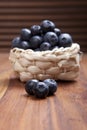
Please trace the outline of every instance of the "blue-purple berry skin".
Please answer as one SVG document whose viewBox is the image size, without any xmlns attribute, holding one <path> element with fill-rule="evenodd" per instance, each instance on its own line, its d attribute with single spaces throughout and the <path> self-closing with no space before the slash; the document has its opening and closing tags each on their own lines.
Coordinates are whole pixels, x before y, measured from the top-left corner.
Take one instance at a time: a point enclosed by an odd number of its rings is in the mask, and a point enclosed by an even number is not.
<svg viewBox="0 0 87 130">
<path fill-rule="evenodd" d="M 33 49 L 39 48 L 39 47 L 41 44 L 43 40 L 41 36 L 36 35 L 32 37 L 31 36 L 30 42 L 32 50 Z"/>
<path fill-rule="evenodd" d="M 45 33 L 49 31 L 53 31 L 55 27 L 55 25 L 52 21 L 48 20 L 44 20 L 41 22 L 41 26 L 43 33 Z"/>
<path fill-rule="evenodd" d="M 50 95 L 54 94 L 57 90 L 58 85 L 56 81 L 53 79 L 46 79 L 45 78 L 44 83 L 48 85 L 49 89 L 49 95 Z"/>
<path fill-rule="evenodd" d="M 58 37 L 61 33 L 61 30 L 58 28 L 54 28 L 54 31 L 57 35 Z"/>
<path fill-rule="evenodd" d="M 13 48 L 18 47 L 16 48 L 21 48 L 20 44 L 21 40 L 20 37 L 15 37 L 12 41 L 12 46 L 11 47 Z"/>
<path fill-rule="evenodd" d="M 34 95 L 35 91 L 35 89 L 39 81 L 35 79 L 31 79 L 33 80 L 28 80 L 25 85 L 25 91 L 30 95 Z"/>
<path fill-rule="evenodd" d="M 35 96 L 38 98 L 42 98 L 40 99 L 45 98 L 47 97 L 49 92 L 49 88 L 48 85 L 47 85 L 43 82 L 39 82 L 36 87 L 35 90 Z"/>
<path fill-rule="evenodd" d="M 32 35 L 41 35 L 41 26 L 39 25 L 35 25 L 31 26 L 30 30 L 31 30 Z"/>
<path fill-rule="evenodd" d="M 67 33 L 62 33 L 59 37 L 59 47 L 70 47 L 72 45 L 73 41 L 71 35 Z"/>
<path fill-rule="evenodd" d="M 44 41 L 47 42 L 48 42 L 52 45 L 50 46 L 54 46 L 57 45 L 58 41 L 58 37 L 56 33 L 52 32 L 47 32 L 44 37 Z"/>
<path fill-rule="evenodd" d="M 30 43 L 26 41 L 21 41 L 20 44 L 20 48 L 25 50 L 30 48 Z"/>
<path fill-rule="evenodd" d="M 26 28 L 23 28 L 21 31 L 20 36 L 22 41 L 29 41 L 31 37 L 31 30 Z"/>
<path fill-rule="evenodd" d="M 43 42 L 40 46 L 40 51 L 44 51 L 52 49 L 51 48 L 51 44 L 47 42 Z"/>
</svg>

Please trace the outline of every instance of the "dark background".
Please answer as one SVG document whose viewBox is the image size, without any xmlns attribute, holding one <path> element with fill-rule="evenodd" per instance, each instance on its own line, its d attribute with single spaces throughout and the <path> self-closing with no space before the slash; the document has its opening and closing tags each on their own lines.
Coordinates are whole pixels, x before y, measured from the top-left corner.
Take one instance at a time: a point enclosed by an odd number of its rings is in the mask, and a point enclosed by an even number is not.
<svg viewBox="0 0 87 130">
<path fill-rule="evenodd" d="M 48 19 L 53 21 L 54 23 L 55 21 L 56 26 L 61 29 L 62 32 L 66 32 L 71 34 L 73 38 L 73 40 L 81 45 L 81 50 L 83 51 L 87 51 L 87 1 L 85 0 L 45 0 L 24 0 L 0 0 L 0 50 L 4 48 L 4 49 L 9 51 L 11 46 L 11 40 L 15 37 L 19 35 L 21 28 L 25 28 L 25 27 L 29 28 L 31 25 L 36 24 L 40 24 L 41 21 L 45 19 Z"/>
</svg>

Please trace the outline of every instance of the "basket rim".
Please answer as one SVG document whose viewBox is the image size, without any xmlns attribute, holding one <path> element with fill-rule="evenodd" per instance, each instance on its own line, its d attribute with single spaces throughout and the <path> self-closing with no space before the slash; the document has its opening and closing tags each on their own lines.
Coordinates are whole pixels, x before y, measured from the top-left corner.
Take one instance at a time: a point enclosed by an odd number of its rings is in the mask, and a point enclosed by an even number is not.
<svg viewBox="0 0 87 130">
<path fill-rule="evenodd" d="M 47 53 L 60 52 L 58 53 L 63 52 L 69 52 L 73 50 L 77 49 L 78 52 L 82 52 L 80 50 L 80 45 L 77 43 L 71 43 L 73 44 L 69 47 L 63 48 L 65 47 L 55 48 L 53 50 L 39 51 L 35 51 L 31 49 L 26 49 L 26 50 L 19 48 L 16 47 L 11 49 L 10 52 L 16 53 L 14 52 L 20 52 L 21 53 L 22 52 L 29 53 L 27 52 L 32 53 L 37 53 L 46 54 Z"/>
</svg>

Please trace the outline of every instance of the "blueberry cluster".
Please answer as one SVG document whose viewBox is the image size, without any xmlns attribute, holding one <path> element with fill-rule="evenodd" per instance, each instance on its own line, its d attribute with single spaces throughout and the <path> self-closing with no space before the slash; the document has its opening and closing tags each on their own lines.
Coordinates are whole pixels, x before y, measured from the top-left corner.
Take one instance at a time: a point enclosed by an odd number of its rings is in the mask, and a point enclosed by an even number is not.
<svg viewBox="0 0 87 130">
<path fill-rule="evenodd" d="M 25 85 L 25 91 L 30 95 L 35 95 L 35 97 L 40 98 L 45 98 L 49 95 L 53 95 L 56 91 L 58 86 L 56 81 L 52 79 L 46 79 L 42 82 L 35 79 L 34 79 L 27 81 Z"/>
<path fill-rule="evenodd" d="M 61 30 L 55 26 L 55 25 L 52 21 L 48 20 L 44 20 L 39 24 L 41 25 L 34 25 L 29 28 L 31 29 L 23 28 L 20 33 L 20 36 L 17 37 L 12 40 L 12 48 L 16 47 L 19 48 L 27 50 L 25 49 L 31 49 L 35 51 L 42 51 L 51 50 L 55 48 L 56 46 L 56 48 L 63 47 L 69 47 L 71 46 L 73 41 L 72 42 L 72 38 L 70 34 L 66 33 L 61 33 Z"/>
</svg>

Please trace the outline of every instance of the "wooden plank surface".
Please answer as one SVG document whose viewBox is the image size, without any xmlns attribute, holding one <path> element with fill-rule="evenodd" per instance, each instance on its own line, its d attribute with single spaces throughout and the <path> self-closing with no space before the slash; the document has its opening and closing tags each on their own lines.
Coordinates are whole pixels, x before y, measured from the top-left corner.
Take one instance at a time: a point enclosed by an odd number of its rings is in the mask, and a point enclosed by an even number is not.
<svg viewBox="0 0 87 130">
<path fill-rule="evenodd" d="M 22 83 L 17 79 L 15 77 L 12 70 L 11 65 L 8 59 L 9 54 L 7 53 L 0 53 L 0 130 L 34 130 L 39 130 L 37 129 L 44 130 L 87 130 L 87 54 L 84 54 L 83 57 L 81 64 L 80 74 L 76 82 L 65 82 L 61 81 L 58 82 L 59 86 L 57 91 L 54 96 L 47 97 L 46 99 L 40 100 L 33 98 L 35 97 L 27 96 L 27 95 L 24 89 L 24 83 Z"/>
</svg>

